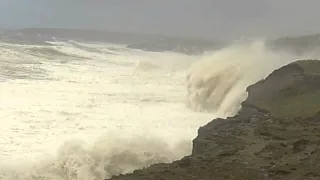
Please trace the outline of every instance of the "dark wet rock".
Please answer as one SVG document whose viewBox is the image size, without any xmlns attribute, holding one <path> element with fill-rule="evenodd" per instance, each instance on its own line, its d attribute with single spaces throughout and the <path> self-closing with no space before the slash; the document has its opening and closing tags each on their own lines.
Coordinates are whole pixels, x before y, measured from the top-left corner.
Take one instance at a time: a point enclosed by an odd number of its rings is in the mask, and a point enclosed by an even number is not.
<svg viewBox="0 0 320 180">
<path fill-rule="evenodd" d="M 199 128 L 197 138 L 193 140 L 193 150 L 191 155 L 169 164 L 157 164 L 142 170 L 137 170 L 130 174 L 112 177 L 111 180 L 227 180 L 310 180 L 320 179 L 320 85 L 320 61 L 298 61 L 283 67 L 275 71 L 265 79 L 248 88 L 249 97 L 243 104 L 242 108 L 236 116 L 225 119 L 215 119 L 204 126 Z"/>
</svg>

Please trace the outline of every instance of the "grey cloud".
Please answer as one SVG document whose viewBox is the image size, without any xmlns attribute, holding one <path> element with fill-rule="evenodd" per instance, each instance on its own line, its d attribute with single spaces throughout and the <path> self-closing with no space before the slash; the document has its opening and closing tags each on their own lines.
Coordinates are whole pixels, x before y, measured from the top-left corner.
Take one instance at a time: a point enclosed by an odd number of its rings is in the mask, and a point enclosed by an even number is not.
<svg viewBox="0 0 320 180">
<path fill-rule="evenodd" d="M 58 0 L 0 0 L 0 25 L 7 27 L 59 27 L 76 28 L 107 29 L 117 31 L 129 31 L 155 33 L 186 36 L 215 37 L 230 37 L 228 38 L 250 35 L 265 35 L 274 36 L 288 34 L 298 34 L 317 33 L 320 28 L 320 24 L 317 23 L 317 19 L 320 15 L 319 7 L 320 1 L 314 0 L 267 0 L 176 0 L 79 0 L 70 0 L 66 1 Z"/>
</svg>

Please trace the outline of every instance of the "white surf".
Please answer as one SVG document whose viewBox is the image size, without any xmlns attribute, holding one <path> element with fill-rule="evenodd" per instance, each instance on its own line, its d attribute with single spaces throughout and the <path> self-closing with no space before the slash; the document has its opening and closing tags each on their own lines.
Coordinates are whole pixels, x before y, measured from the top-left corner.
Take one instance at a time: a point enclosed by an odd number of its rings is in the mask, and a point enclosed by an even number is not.
<svg viewBox="0 0 320 180">
<path fill-rule="evenodd" d="M 72 43 L 56 43 L 51 47 L 24 45 L 1 44 L 0 49 L 0 164 L 0 179 L 9 180 L 21 179 L 26 180 L 92 180 L 106 178 L 161 162 L 171 162 L 191 153 L 191 140 L 196 137 L 198 128 L 216 117 L 225 117 L 236 113 L 246 96 L 245 88 L 268 75 L 272 70 L 297 59 L 289 54 L 276 54 L 267 50 L 262 42 L 257 42 L 235 45 L 216 52 L 208 52 L 202 56 L 189 56 L 176 53 L 160 53 L 131 50 L 121 46 L 101 44 Z"/>
</svg>

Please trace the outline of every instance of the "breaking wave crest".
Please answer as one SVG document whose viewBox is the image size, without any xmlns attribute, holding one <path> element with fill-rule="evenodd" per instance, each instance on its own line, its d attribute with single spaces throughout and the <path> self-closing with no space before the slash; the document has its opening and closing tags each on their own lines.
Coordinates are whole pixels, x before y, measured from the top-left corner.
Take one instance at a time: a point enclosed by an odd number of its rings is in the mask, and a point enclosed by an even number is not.
<svg viewBox="0 0 320 180">
<path fill-rule="evenodd" d="M 284 53 L 275 53 L 267 49 L 263 41 L 255 41 L 248 43 L 238 43 L 231 46 L 205 56 L 202 60 L 196 62 L 191 66 L 187 76 L 187 88 L 188 92 L 187 97 L 187 106 L 192 109 L 198 111 L 207 111 L 216 113 L 222 115 L 228 115 L 236 113 L 239 109 L 242 101 L 246 99 L 246 87 L 264 78 L 273 70 L 296 59 L 292 56 Z"/>
<path fill-rule="evenodd" d="M 155 137 L 144 137 L 136 136 L 132 138 L 126 137 L 120 137 L 116 134 L 110 134 L 97 140 L 92 146 L 88 146 L 85 142 L 78 140 L 70 140 L 64 143 L 60 148 L 55 158 L 43 160 L 31 167 L 27 165 L 16 164 L 1 170 L 0 173 L 0 179 L 5 180 L 78 180 L 92 180 L 108 178 L 113 176 L 131 172 L 134 170 L 147 167 L 153 164 L 167 162 L 171 162 L 180 158 L 182 154 L 187 154 L 191 152 L 191 148 L 190 143 L 182 141 L 174 146 L 171 146 L 162 140 Z"/>
<path fill-rule="evenodd" d="M 142 61 L 140 60 L 136 62 L 135 66 L 135 70 L 138 71 L 150 71 L 155 69 L 159 69 L 160 67 L 157 65 L 147 61 Z"/>
</svg>

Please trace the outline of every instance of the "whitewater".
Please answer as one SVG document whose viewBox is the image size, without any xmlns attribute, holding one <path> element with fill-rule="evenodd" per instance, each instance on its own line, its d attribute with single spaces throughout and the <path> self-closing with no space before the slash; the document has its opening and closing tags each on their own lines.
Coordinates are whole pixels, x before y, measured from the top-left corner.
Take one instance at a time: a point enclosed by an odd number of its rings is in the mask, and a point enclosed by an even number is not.
<svg viewBox="0 0 320 180">
<path fill-rule="evenodd" d="M 226 117 L 234 114 L 239 110 L 241 103 L 246 97 L 246 87 L 265 77 L 275 69 L 300 58 L 286 53 L 274 53 L 268 50 L 262 41 L 235 44 L 217 51 L 207 52 L 203 55 L 186 55 L 173 52 L 151 52 L 129 49 L 122 45 L 99 43 L 67 42 L 50 42 L 52 46 L 34 45 L 20 45 L 0 42 L 0 180 L 91 180 L 102 179 L 162 162 L 171 162 L 191 153 L 192 141 L 196 136 L 198 128 L 217 117 Z"/>
</svg>

